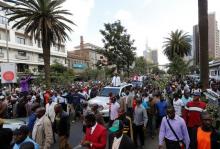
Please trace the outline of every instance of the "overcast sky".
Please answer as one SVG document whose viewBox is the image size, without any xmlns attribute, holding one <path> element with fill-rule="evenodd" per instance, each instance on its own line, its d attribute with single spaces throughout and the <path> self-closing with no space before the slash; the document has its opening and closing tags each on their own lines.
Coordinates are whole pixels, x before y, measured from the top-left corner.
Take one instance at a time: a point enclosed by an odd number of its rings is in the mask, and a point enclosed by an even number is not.
<svg viewBox="0 0 220 149">
<path fill-rule="evenodd" d="M 164 37 L 167 37 L 170 32 L 174 30 L 179 29 L 189 33 L 191 36 L 192 32 L 193 25 L 197 24 L 198 20 L 198 6 L 197 0 L 66 0 L 63 8 L 70 10 L 74 15 L 70 17 L 78 26 L 72 26 L 74 32 L 70 33 L 71 40 L 67 44 L 67 49 L 72 50 L 74 46 L 79 45 L 80 40 L 80 36 L 83 35 L 85 42 L 89 42 L 102 47 L 103 45 L 101 41 L 102 37 L 99 30 L 104 28 L 103 23 L 112 23 L 117 20 L 121 20 L 123 25 L 128 31 L 128 32 L 135 41 L 135 45 L 137 48 L 137 55 L 143 55 L 143 50 L 145 50 L 146 44 L 148 41 L 148 46 L 154 49 L 158 49 L 159 53 L 159 63 L 164 64 L 168 62 L 166 57 L 162 53 L 162 49 Z M 208 0 L 209 5 L 209 12 L 216 12 L 217 21 L 220 21 L 220 0 Z"/>
</svg>

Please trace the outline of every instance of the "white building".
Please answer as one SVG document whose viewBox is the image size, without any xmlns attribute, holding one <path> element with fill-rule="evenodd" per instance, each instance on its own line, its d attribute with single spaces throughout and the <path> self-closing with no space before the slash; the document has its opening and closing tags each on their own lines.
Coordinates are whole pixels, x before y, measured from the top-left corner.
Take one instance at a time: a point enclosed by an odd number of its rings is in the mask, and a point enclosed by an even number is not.
<svg viewBox="0 0 220 149">
<path fill-rule="evenodd" d="M 5 14 L 5 10 L 2 9 L 2 6 L 7 5 L 9 4 L 6 2 L 0 1 L 0 63 L 5 62 L 17 63 L 17 71 L 19 72 L 23 72 L 27 69 L 28 69 L 32 72 L 42 71 L 43 69 L 44 62 L 43 61 L 43 51 L 41 47 L 41 41 L 35 42 L 33 38 L 32 40 L 30 37 L 24 36 L 24 30 L 18 30 L 12 29 L 12 26 L 14 22 L 7 23 L 8 21 L 7 17 Z M 56 61 L 62 64 L 67 66 L 67 53 L 65 49 L 65 45 L 64 44 L 60 46 L 55 46 L 51 47 L 51 64 L 55 62 Z M 7 35 L 8 37 L 8 43 L 7 40 Z"/>
</svg>

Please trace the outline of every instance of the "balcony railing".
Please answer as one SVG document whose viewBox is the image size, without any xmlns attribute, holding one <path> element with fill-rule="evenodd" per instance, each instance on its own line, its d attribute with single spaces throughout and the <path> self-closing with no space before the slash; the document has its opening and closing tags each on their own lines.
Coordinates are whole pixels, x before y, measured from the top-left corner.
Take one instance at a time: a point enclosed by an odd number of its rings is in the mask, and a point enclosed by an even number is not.
<svg viewBox="0 0 220 149">
<path fill-rule="evenodd" d="M 21 60 L 29 60 L 31 58 L 28 56 L 15 55 L 15 58 Z"/>
</svg>

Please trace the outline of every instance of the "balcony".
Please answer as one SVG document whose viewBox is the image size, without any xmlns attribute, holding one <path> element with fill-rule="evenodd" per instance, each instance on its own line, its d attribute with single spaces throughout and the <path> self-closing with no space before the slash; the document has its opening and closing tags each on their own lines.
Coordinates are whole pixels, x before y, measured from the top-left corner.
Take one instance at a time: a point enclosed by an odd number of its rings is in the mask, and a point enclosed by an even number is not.
<svg viewBox="0 0 220 149">
<path fill-rule="evenodd" d="M 15 58 L 21 60 L 29 60 L 31 58 L 28 56 L 15 55 Z"/>
<path fill-rule="evenodd" d="M 40 62 L 44 62 L 44 59 L 42 58 L 38 58 L 39 63 Z"/>
</svg>

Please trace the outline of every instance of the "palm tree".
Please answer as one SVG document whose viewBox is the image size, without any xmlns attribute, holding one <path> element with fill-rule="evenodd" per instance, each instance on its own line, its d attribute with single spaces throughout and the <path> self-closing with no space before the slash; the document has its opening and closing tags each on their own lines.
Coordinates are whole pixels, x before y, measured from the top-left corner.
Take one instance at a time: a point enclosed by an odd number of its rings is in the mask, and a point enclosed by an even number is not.
<svg viewBox="0 0 220 149">
<path fill-rule="evenodd" d="M 170 34 L 170 37 L 164 38 L 167 40 L 164 43 L 163 48 L 164 46 L 164 51 L 162 52 L 166 55 L 171 62 L 174 57 L 174 55 L 176 55 L 182 57 L 189 55 L 189 54 L 191 50 L 191 40 L 190 36 L 186 33 L 182 33 L 184 32 L 181 30 L 176 30 L 174 33 L 173 30 Z"/>
<path fill-rule="evenodd" d="M 18 29 L 25 28 L 24 31 L 25 35 L 35 39 L 35 42 L 41 40 L 42 42 L 43 54 L 45 74 L 45 79 L 47 88 L 50 88 L 50 49 L 52 45 L 56 45 L 60 46 L 60 44 L 65 42 L 69 37 L 66 31 L 72 32 L 72 29 L 65 23 L 74 24 L 72 21 L 64 17 L 63 15 L 73 15 L 67 10 L 63 10 L 62 5 L 66 0 L 16 0 L 14 3 L 17 5 L 10 7 L 6 8 L 12 11 L 8 14 L 10 16 L 9 21 L 16 21 L 12 27 Z"/>
<path fill-rule="evenodd" d="M 208 87 L 208 82 L 209 78 L 208 73 L 208 11 L 207 13 L 208 5 L 208 1 L 206 0 L 198 0 L 198 7 L 199 15 L 198 13 L 199 27 L 199 31 L 200 49 L 200 68 L 200 78 L 202 85 L 203 89 L 209 88 Z"/>
</svg>

